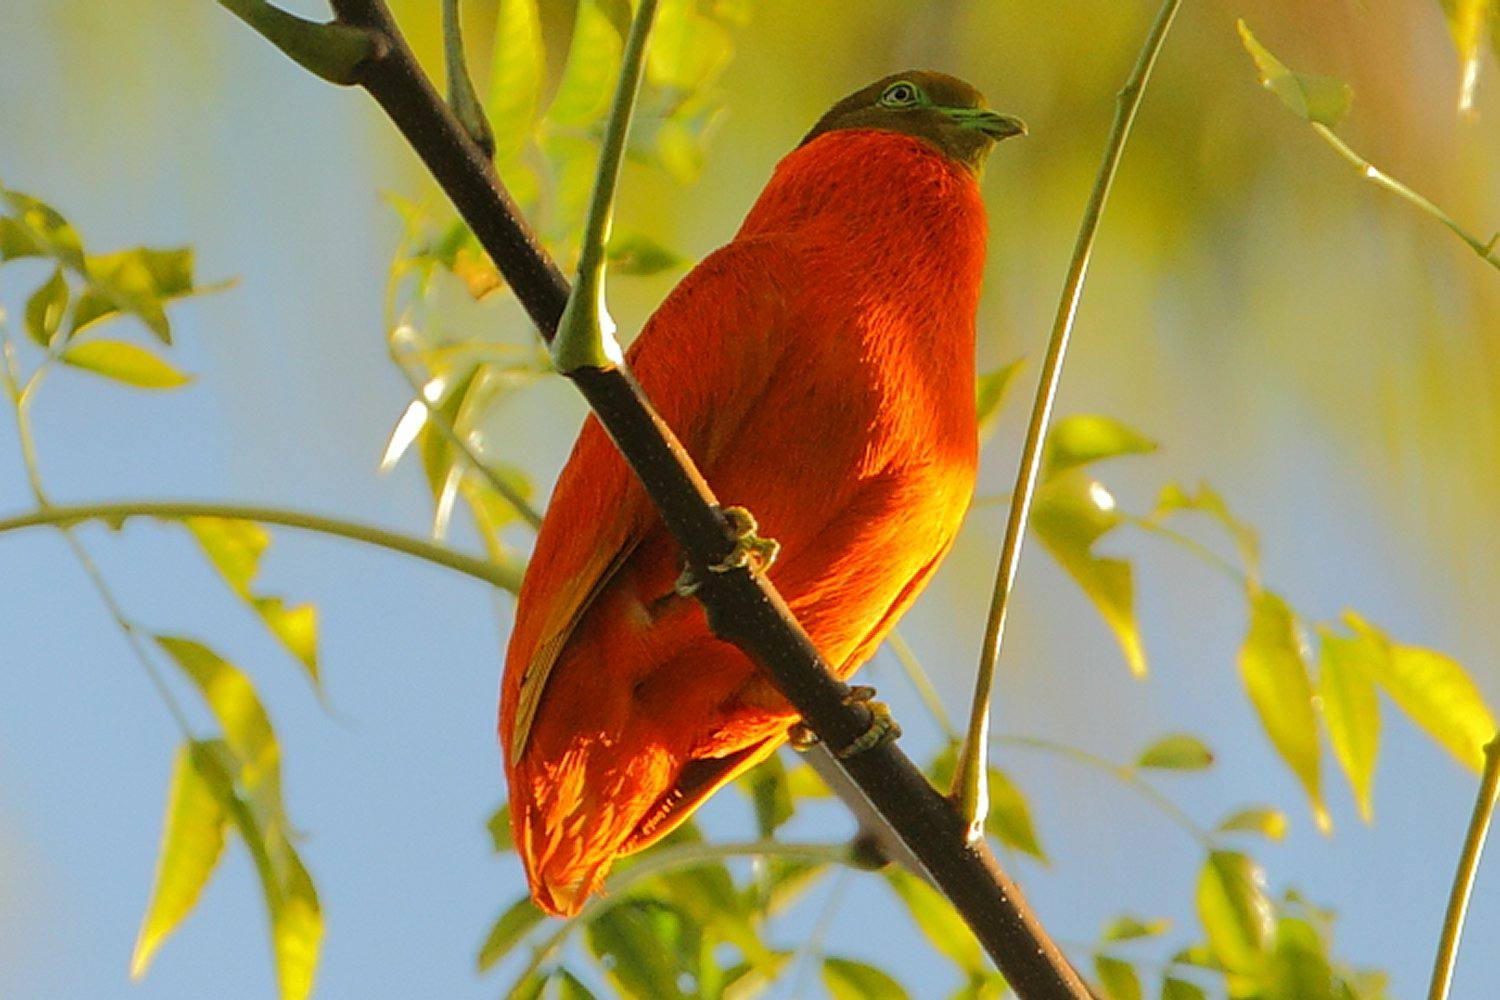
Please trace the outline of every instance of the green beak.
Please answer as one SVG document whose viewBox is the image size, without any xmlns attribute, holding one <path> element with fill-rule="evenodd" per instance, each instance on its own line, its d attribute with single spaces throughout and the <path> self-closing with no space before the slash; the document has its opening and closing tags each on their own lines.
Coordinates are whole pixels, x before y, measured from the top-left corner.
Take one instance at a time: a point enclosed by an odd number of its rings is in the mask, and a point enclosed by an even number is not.
<svg viewBox="0 0 1500 1000">
<path fill-rule="evenodd" d="M 997 141 L 1013 136 L 1027 134 L 1027 129 L 1023 121 L 1016 117 L 981 108 L 959 107 L 937 109 L 960 127 L 977 131 Z"/>
</svg>

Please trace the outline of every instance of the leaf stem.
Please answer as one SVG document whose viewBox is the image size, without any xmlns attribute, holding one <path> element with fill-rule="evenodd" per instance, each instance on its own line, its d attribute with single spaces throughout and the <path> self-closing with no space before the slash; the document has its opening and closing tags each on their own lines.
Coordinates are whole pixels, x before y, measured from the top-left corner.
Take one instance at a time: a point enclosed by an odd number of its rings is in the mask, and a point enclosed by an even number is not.
<svg viewBox="0 0 1500 1000">
<path fill-rule="evenodd" d="M 578 913 L 562 922 L 536 947 L 528 964 L 515 981 L 517 985 L 524 983 L 537 973 L 545 962 L 578 926 L 585 925 L 602 913 L 627 899 L 627 893 L 636 886 L 653 878 L 679 870 L 695 868 L 732 858 L 745 857 L 764 859 L 779 858 L 817 863 L 852 864 L 853 855 L 848 844 L 802 843 L 787 843 L 770 840 L 759 840 L 754 842 L 690 843 L 646 854 L 639 862 L 609 878 L 602 892 L 591 897 Z"/>
<path fill-rule="evenodd" d="M 1454 973 L 1463 926 L 1479 863 L 1493 814 L 1500 795 L 1500 732 L 1485 747 L 1485 765 L 1478 793 L 1458 865 L 1444 921 L 1428 995 L 1429 1000 L 1446 1000 Z"/>
<path fill-rule="evenodd" d="M 321 23 L 298 17 L 263 0 L 218 0 L 219 4 L 242 20 L 302 67 L 331 83 L 349 86 L 357 81 L 359 67 L 369 59 L 378 58 L 384 48 L 378 36 L 368 31 L 336 22 Z"/>
<path fill-rule="evenodd" d="M 1010 601 L 1018 569 L 1029 514 L 1040 471 L 1043 446 L 1101 217 L 1147 83 L 1182 0 L 1164 0 L 1149 30 L 1135 64 L 1117 98 L 1116 111 L 1096 180 L 1081 224 L 1052 329 L 1027 430 L 1011 503 L 976 678 L 967 737 L 959 758 L 952 791 L 972 838 L 982 836 L 988 797 L 985 757 L 990 721 L 990 700 Z"/>
<path fill-rule="evenodd" d="M 86 519 L 115 522 L 134 517 L 179 521 L 196 517 L 214 517 L 283 526 L 362 542 L 411 556 L 451 569 L 514 593 L 519 589 L 522 568 L 481 559 L 423 539 L 365 524 L 293 510 L 231 503 L 178 501 L 133 501 L 61 506 L 48 504 L 30 512 L 0 519 L 0 533 L 36 526 L 67 528 Z"/>
<path fill-rule="evenodd" d="M 1429 199 L 1379 169 L 1355 151 L 1327 126 L 1319 122 L 1311 122 L 1312 128 L 1337 152 L 1371 182 L 1395 194 L 1444 225 L 1475 252 L 1480 258 L 1500 270 L 1500 258 L 1495 251 L 1500 239 L 1500 231 L 1487 242 L 1479 239 L 1462 227 L 1450 216 Z"/>
<path fill-rule="evenodd" d="M 582 236 L 576 278 L 552 345 L 552 356 L 559 371 L 567 375 L 581 368 L 610 368 L 620 364 L 623 359 L 605 303 L 606 245 L 610 231 L 615 195 L 632 116 L 643 74 L 645 52 L 658 0 L 640 0 L 624 49 L 622 65 L 602 141 L 590 204 Z"/>
<path fill-rule="evenodd" d="M 483 107 L 475 91 L 469 72 L 464 48 L 459 0 L 443 0 L 442 13 L 445 65 L 448 89 L 448 101 L 456 116 L 477 146 L 490 158 L 494 157 L 495 139 Z"/>
</svg>

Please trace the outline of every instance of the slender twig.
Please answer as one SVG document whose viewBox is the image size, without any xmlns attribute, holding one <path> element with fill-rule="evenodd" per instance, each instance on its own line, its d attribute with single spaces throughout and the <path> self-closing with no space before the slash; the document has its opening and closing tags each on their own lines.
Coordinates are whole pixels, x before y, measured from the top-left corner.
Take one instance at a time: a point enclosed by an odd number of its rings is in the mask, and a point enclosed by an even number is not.
<svg viewBox="0 0 1500 1000">
<path fill-rule="evenodd" d="M 1165 0 L 1158 12 L 1132 70 L 1118 96 L 1115 115 L 1098 174 L 1083 217 L 1046 352 L 1016 478 L 977 672 L 967 737 L 954 778 L 953 790 L 971 837 L 981 837 L 988 805 L 985 758 L 990 716 L 990 701 L 1006 618 L 1020 560 L 1026 526 L 1041 467 L 1042 452 L 1065 357 L 1102 213 L 1151 73 L 1182 0 Z"/>
<path fill-rule="evenodd" d="M 643 73 L 645 52 L 658 0 L 640 0 L 624 50 L 620 75 L 601 143 L 598 164 L 582 238 L 575 282 L 551 347 L 553 359 L 559 371 L 567 375 L 580 368 L 610 368 L 622 362 L 622 355 L 614 334 L 614 324 L 607 311 L 605 299 L 606 244 L 610 230 L 616 189 L 633 113 Z"/>
<path fill-rule="evenodd" d="M 1455 876 L 1445 917 L 1427 1000 L 1446 1000 L 1454 972 L 1466 913 L 1491 820 L 1500 794 L 1500 732 L 1485 746 L 1485 765 L 1478 793 Z"/>
<path fill-rule="evenodd" d="M 1326 125 L 1314 121 L 1311 126 L 1330 146 L 1357 169 L 1363 177 L 1398 196 L 1441 223 L 1460 239 L 1483 260 L 1500 270 L 1500 257 L 1497 253 L 1497 246 L 1500 242 L 1500 231 L 1486 241 L 1475 236 L 1456 222 L 1453 218 L 1429 199 L 1379 169 L 1354 150 Z"/>
<path fill-rule="evenodd" d="M 849 697 L 849 689 L 833 672 L 769 580 L 746 567 L 716 574 L 705 567 L 724 563 L 740 542 L 704 478 L 624 366 L 578 369 L 569 375 L 638 477 L 701 583 L 696 595 L 716 636 L 739 647 L 763 670 L 820 740 L 838 753 L 860 744 L 862 752 L 841 754 L 840 765 L 946 895 L 1017 992 L 1027 998 L 1088 998 L 1087 987 L 1051 940 L 985 844 L 970 841 L 952 803 L 930 785 L 893 739 L 865 749 L 859 742 L 874 722 L 868 707 Z M 330 0 L 340 22 L 381 36 L 383 52 L 359 65 L 358 79 L 411 145 L 465 220 L 545 339 L 553 338 L 570 290 L 485 157 L 431 85 L 382 0 Z"/>
<path fill-rule="evenodd" d="M 689 843 L 644 855 L 639 862 L 609 878 L 602 892 L 590 898 L 577 914 L 561 922 L 535 947 L 530 961 L 515 981 L 517 985 L 527 982 L 578 926 L 585 926 L 602 913 L 626 900 L 629 891 L 650 879 L 677 871 L 695 868 L 733 858 L 783 859 L 826 864 L 849 864 L 856 860 L 848 844 L 797 843 L 760 840 L 755 842 Z"/>
<path fill-rule="evenodd" d="M 361 523 L 299 511 L 232 503 L 173 501 L 132 501 L 71 505 L 47 505 L 36 510 L 0 520 L 0 533 L 31 527 L 46 526 L 66 528 L 83 521 L 98 520 L 113 524 L 133 516 L 175 521 L 199 517 L 224 518 L 292 528 L 357 541 L 412 556 L 516 593 L 523 568 L 481 559 L 420 538 Z"/>
<path fill-rule="evenodd" d="M 460 0 L 443 0 L 442 13 L 445 62 L 448 90 L 448 100 L 456 116 L 469 133 L 471 138 L 488 157 L 494 158 L 495 139 L 486 114 L 474 88 L 468 69 L 461 24 Z"/>
<path fill-rule="evenodd" d="M 960 736 L 934 684 L 917 656 L 898 629 L 893 629 L 887 636 L 886 643 L 915 689 L 932 717 L 950 743 L 957 743 Z"/>
<path fill-rule="evenodd" d="M 1152 519 L 1129 515 L 1123 515 L 1126 522 L 1141 530 L 1158 536 L 1180 547 L 1243 588 L 1253 590 L 1257 587 L 1254 577 L 1194 538 Z"/>
</svg>

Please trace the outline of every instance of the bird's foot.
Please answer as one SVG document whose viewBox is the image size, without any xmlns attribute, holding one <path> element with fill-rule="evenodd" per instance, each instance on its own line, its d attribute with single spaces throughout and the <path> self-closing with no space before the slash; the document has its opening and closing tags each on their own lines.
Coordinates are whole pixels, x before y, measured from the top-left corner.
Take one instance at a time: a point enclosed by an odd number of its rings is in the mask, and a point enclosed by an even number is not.
<svg viewBox="0 0 1500 1000">
<path fill-rule="evenodd" d="M 735 538 L 735 545 L 724 559 L 707 567 L 713 573 L 724 573 L 747 567 L 755 574 L 763 573 L 770 568 L 779 553 L 781 543 L 758 535 L 758 522 L 745 507 L 731 506 L 721 510 Z M 690 566 L 683 569 L 674 586 L 675 593 L 684 597 L 692 596 L 701 586 L 701 582 Z"/>
<path fill-rule="evenodd" d="M 849 705 L 864 704 L 871 713 L 872 719 L 870 726 L 850 744 L 835 752 L 837 758 L 846 759 L 865 752 L 901 735 L 901 729 L 887 706 L 875 698 L 876 691 L 873 687 L 862 685 L 852 686 L 844 702 Z M 788 728 L 788 740 L 793 749 L 803 753 L 819 741 L 815 733 L 803 722 L 797 722 Z"/>
</svg>

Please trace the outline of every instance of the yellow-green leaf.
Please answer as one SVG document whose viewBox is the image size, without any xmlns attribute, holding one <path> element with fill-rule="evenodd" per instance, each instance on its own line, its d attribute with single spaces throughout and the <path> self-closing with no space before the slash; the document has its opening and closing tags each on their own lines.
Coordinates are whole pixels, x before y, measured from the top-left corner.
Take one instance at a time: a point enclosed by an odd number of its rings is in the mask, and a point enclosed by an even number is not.
<svg viewBox="0 0 1500 1000">
<path fill-rule="evenodd" d="M 75 229 L 54 208 L 31 196 L 0 186 L 0 198 L 8 211 L 4 225 L 0 225 L 0 260 L 34 256 L 50 256 L 71 269 L 82 273 L 85 264 L 81 242 Z"/>
<path fill-rule="evenodd" d="M 1203 513 L 1217 521 L 1226 529 L 1252 577 L 1259 576 L 1259 542 L 1256 532 L 1244 522 L 1232 514 L 1222 496 L 1206 483 L 1200 483 L 1195 491 L 1190 492 L 1177 483 L 1169 483 L 1162 489 L 1150 519 L 1157 522 L 1176 512 L 1185 510 Z"/>
<path fill-rule="evenodd" d="M 1111 1000 L 1141 1000 L 1143 994 L 1139 977 L 1132 966 L 1127 962 L 1107 955 L 1096 955 L 1094 960 L 1095 972 L 1104 996 Z"/>
<path fill-rule="evenodd" d="M 483 972 L 501 960 L 536 926 L 544 919 L 545 915 L 528 897 L 522 897 L 505 909 L 495 921 L 479 951 L 477 960 L 478 970 Z"/>
<path fill-rule="evenodd" d="M 1264 876 L 1258 865 L 1246 855 L 1236 852 L 1212 851 L 1200 872 L 1196 890 L 1196 907 L 1213 956 L 1229 970 L 1239 973 L 1253 972 L 1264 960 L 1273 930 L 1272 907 L 1264 892 Z"/>
<path fill-rule="evenodd" d="M 1461 762 L 1477 772 L 1482 770 L 1484 761 L 1483 747 L 1496 733 L 1496 721 L 1477 687 L 1462 666 L 1449 657 L 1428 649 L 1398 644 L 1350 612 L 1346 617 L 1355 632 L 1374 641 L 1386 654 L 1369 660 L 1376 671 L 1375 680 L 1407 715 Z"/>
<path fill-rule="evenodd" d="M 1133 676 L 1145 677 L 1148 667 L 1134 610 L 1132 566 L 1124 560 L 1094 556 L 1092 549 L 1097 540 L 1121 522 L 1114 500 L 1102 484 L 1076 469 L 1056 474 L 1037 490 L 1030 523 L 1045 548 L 1084 591 L 1114 634 Z"/>
<path fill-rule="evenodd" d="M 172 343 L 170 325 L 163 307 L 168 300 L 194 293 L 192 251 L 186 248 L 164 249 L 139 247 L 129 250 L 87 257 L 84 264 L 89 286 L 80 297 L 72 316 L 69 337 L 73 336 L 93 324 L 121 312 L 133 314 L 165 344 Z"/>
<path fill-rule="evenodd" d="M 904 904 L 913 921 L 933 946 L 970 976 L 981 976 L 987 972 L 986 962 L 976 939 L 945 897 L 924 880 L 901 868 L 893 866 L 884 873 L 886 880 Z"/>
<path fill-rule="evenodd" d="M 1044 863 L 1047 859 L 1036 832 L 1027 800 L 1006 773 L 992 766 L 988 771 L 989 807 L 985 825 L 986 832 L 995 837 L 1004 845 L 1029 855 Z"/>
<path fill-rule="evenodd" d="M 657 13 L 647 58 L 646 77 L 652 85 L 690 94 L 719 78 L 732 55 L 733 43 L 728 31 L 713 19 L 699 12 L 697 0 L 663 0 Z"/>
<path fill-rule="evenodd" d="M 493 849 L 496 853 L 500 853 L 511 850 L 514 846 L 512 834 L 510 807 L 506 804 L 499 807 L 489 818 L 486 825 L 490 835 Z"/>
<path fill-rule="evenodd" d="M 1293 917 L 1284 917 L 1277 922 L 1275 948 L 1266 976 L 1267 988 L 1264 994 L 1266 1000 L 1331 1000 L 1335 997 L 1333 973 L 1329 963 L 1326 946 L 1313 925 L 1304 920 Z"/>
<path fill-rule="evenodd" d="M 120 382 L 148 389 L 169 389 L 188 384 L 192 378 L 146 349 L 127 342 L 101 339 L 94 339 L 69 345 L 60 356 L 63 362 L 73 367 L 95 373 Z"/>
<path fill-rule="evenodd" d="M 1237 811 L 1224 819 L 1217 825 L 1216 830 L 1224 832 L 1237 832 L 1256 833 L 1274 841 L 1281 841 L 1286 834 L 1288 823 L 1286 815 L 1279 810 L 1269 807 L 1252 807 Z"/>
<path fill-rule="evenodd" d="M 1106 925 L 1101 938 L 1108 942 L 1132 940 L 1159 936 L 1166 933 L 1171 927 L 1171 921 L 1165 918 L 1161 918 L 1145 921 L 1131 915 L 1127 914 L 1115 918 Z"/>
<path fill-rule="evenodd" d="M 1160 1000 L 1207 1000 L 1207 993 L 1199 986 L 1189 981 L 1173 977 L 1168 977 L 1163 980 Z"/>
<path fill-rule="evenodd" d="M 1024 365 L 1025 358 L 1021 357 L 995 370 L 980 374 L 976 380 L 976 412 L 979 440 L 984 442 L 994 430 L 1001 410 L 1016 376 Z"/>
<path fill-rule="evenodd" d="M 1261 84 L 1279 98 L 1285 106 L 1306 120 L 1331 128 L 1337 126 L 1347 114 L 1353 98 L 1353 91 L 1348 84 L 1330 77 L 1294 72 L 1281 62 L 1256 39 L 1242 18 L 1237 25 L 1242 42 L 1255 64 Z"/>
<path fill-rule="evenodd" d="M 685 262 L 682 256 L 664 246 L 653 238 L 643 233 L 612 234 L 606 248 L 606 255 L 610 270 L 613 274 L 647 276 L 680 266 Z"/>
<path fill-rule="evenodd" d="M 1202 770 L 1211 767 L 1215 759 L 1211 750 L 1203 741 L 1189 734 L 1172 734 L 1157 740 L 1141 752 L 1136 762 L 1136 767 L 1175 770 Z"/>
<path fill-rule="evenodd" d="M 1347 778 L 1363 819 L 1369 823 L 1372 818 L 1372 788 L 1380 740 L 1381 720 L 1378 699 L 1373 679 L 1379 671 L 1375 662 L 1385 654 L 1379 643 L 1368 637 L 1344 638 L 1320 628 L 1319 673 L 1319 695 L 1324 720 L 1336 758 Z"/>
<path fill-rule="evenodd" d="M 822 970 L 822 978 L 832 1000 L 906 1000 L 908 994 L 898 981 L 882 970 L 869 964 L 835 956 L 829 956 L 824 959 Z"/>
<path fill-rule="evenodd" d="M 1304 644 L 1292 612 L 1280 597 L 1265 590 L 1252 594 L 1249 631 L 1239 654 L 1240 670 L 1248 695 L 1272 744 L 1304 787 L 1320 829 L 1326 832 L 1332 824 L 1322 798 L 1320 774 L 1320 742 L 1312 687 L 1304 654 Z"/>
<path fill-rule="evenodd" d="M 174 762 L 163 833 L 152 896 L 140 928 L 131 962 L 130 975 L 136 980 L 144 976 L 159 946 L 194 908 L 223 854 L 225 828 L 229 821 L 229 810 L 195 765 L 191 746 L 185 745 L 178 749 Z"/>
<path fill-rule="evenodd" d="M 1068 470 L 1119 456 L 1150 453 L 1157 449 L 1157 444 L 1117 419 L 1101 415 L 1073 414 L 1058 420 L 1048 435 L 1044 446 L 1042 475 L 1045 480 Z"/>
<path fill-rule="evenodd" d="M 497 163 L 508 180 L 514 172 L 514 163 L 530 139 L 540 97 L 543 77 L 543 56 L 537 0 L 500 0 L 496 6 L 494 43 L 491 60 L 491 80 L 485 105 L 495 137 Z"/>
<path fill-rule="evenodd" d="M 48 348 L 60 325 L 69 302 L 69 288 L 61 267 L 57 267 L 51 277 L 28 298 L 24 311 L 24 326 L 33 341 L 43 348 Z"/>
</svg>

